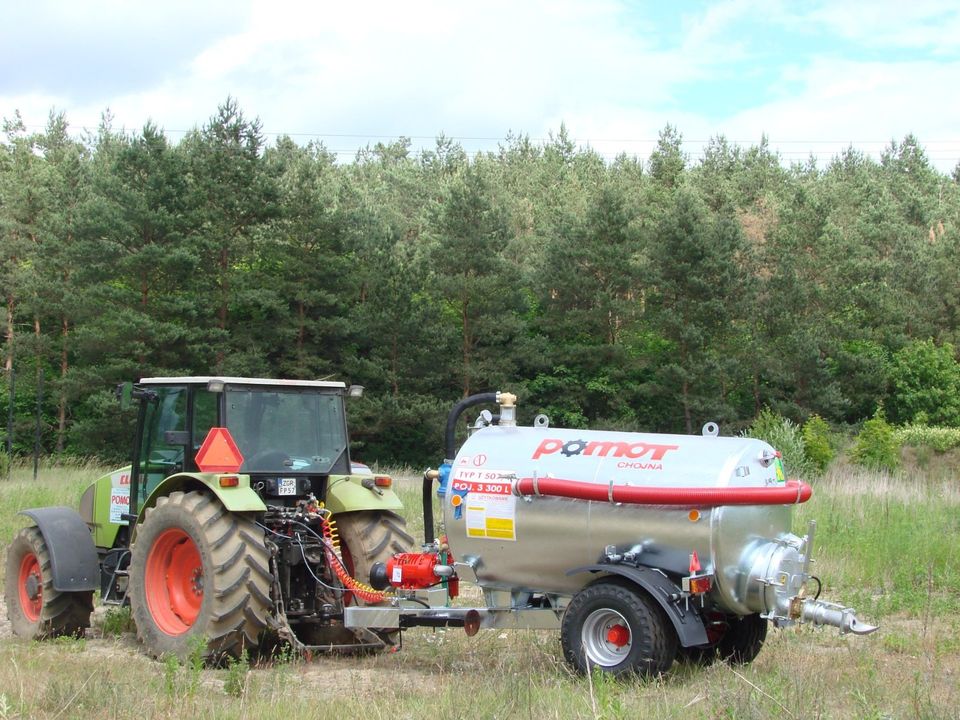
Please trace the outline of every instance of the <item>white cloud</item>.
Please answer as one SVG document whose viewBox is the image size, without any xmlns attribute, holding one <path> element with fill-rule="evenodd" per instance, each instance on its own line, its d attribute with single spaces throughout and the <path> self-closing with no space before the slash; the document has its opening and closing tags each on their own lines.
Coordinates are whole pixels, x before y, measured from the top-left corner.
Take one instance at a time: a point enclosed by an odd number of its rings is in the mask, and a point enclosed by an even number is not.
<svg viewBox="0 0 960 720">
<path fill-rule="evenodd" d="M 806 67 L 791 69 L 793 78 L 802 82 L 802 89 L 789 97 L 742 111 L 723 124 L 729 137 L 758 137 L 763 132 L 769 136 L 772 146 L 783 149 L 788 160 L 809 150 L 821 150 L 829 156 L 850 143 L 876 156 L 890 140 L 901 140 L 907 133 L 914 133 L 927 148 L 928 156 L 942 171 L 950 171 L 960 157 L 960 142 L 955 129 L 960 126 L 960 98 L 950 90 L 960 75 L 960 62 L 940 63 L 925 61 L 909 63 L 856 62 L 831 58 L 819 58 Z"/>
<path fill-rule="evenodd" d="M 890 140 L 915 131 L 923 142 L 955 138 L 960 114 L 951 90 L 960 76 L 958 63 L 928 55 L 951 49 L 958 15 L 949 5 L 921 0 L 910 5 L 825 4 L 810 11 L 790 3 L 755 0 L 724 0 L 676 17 L 672 33 L 660 33 L 641 7 L 613 0 L 589 3 L 572 0 L 470 4 L 440 1 L 321 3 L 286 0 L 251 0 L 205 12 L 200 21 L 206 35 L 184 23 L 192 43 L 172 59 L 158 55 L 149 73 L 127 73 L 115 92 L 99 91 L 103 78 L 89 77 L 90 88 L 83 94 L 74 88 L 0 89 L 0 115 L 20 108 L 28 124 L 43 124 L 51 105 L 66 111 L 73 126 L 95 127 L 108 105 L 118 127 L 136 130 L 151 118 L 173 136 L 205 122 L 228 95 L 236 97 L 247 115 L 260 117 L 267 133 L 324 133 L 329 147 L 351 154 L 365 139 L 332 135 L 399 136 L 503 137 L 509 130 L 542 138 L 566 121 L 570 133 L 609 157 L 622 150 L 646 158 L 664 124 L 673 123 L 691 142 L 687 148 L 696 156 L 700 141 L 722 132 L 731 139 L 756 143 L 765 132 L 773 141 L 814 140 L 815 145 L 781 144 L 786 159 L 800 159 L 808 149 L 840 149 L 824 141 Z M 753 78 L 739 73 L 747 61 L 776 41 L 775 33 L 798 30 L 838 34 L 854 46 L 923 48 L 928 56 L 911 62 L 870 62 L 839 56 L 785 58 L 771 101 L 735 109 L 723 123 L 714 122 L 712 108 L 697 107 L 676 92 L 687 83 L 710 81 L 720 70 L 746 84 Z M 124 30 L 125 22 L 110 22 L 100 36 L 88 12 L 83 23 L 89 44 L 111 45 Z M 180 39 L 174 24 L 193 11 L 163 13 L 172 53 Z M 948 148 L 930 154 L 944 170 L 956 163 Z M 743 33 L 746 22 L 756 32 L 758 18 L 771 37 Z M 230 17 L 229 27 L 211 29 L 217 12 Z M 51 5 L 40 1 L 42 13 L 52 14 Z"/>
<path fill-rule="evenodd" d="M 853 42 L 872 48 L 908 48 L 925 49 L 957 56 L 957 38 L 960 34 L 960 7 L 952 0 L 912 0 L 908 3 L 901 0 L 846 0 L 838 3 L 825 3 L 805 16 L 806 21 L 820 23 L 826 28 Z"/>
</svg>

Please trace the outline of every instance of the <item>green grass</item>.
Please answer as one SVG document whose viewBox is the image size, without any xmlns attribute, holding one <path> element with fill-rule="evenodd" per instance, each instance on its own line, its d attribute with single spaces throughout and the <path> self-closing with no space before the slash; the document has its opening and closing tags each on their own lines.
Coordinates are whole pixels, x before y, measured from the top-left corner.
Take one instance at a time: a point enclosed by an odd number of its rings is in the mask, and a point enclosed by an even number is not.
<svg viewBox="0 0 960 720">
<path fill-rule="evenodd" d="M 644 682 L 616 682 L 604 677 L 574 677 L 563 663 L 557 633 L 484 631 L 470 639 L 457 629 L 407 631 L 400 652 L 359 658 L 322 657 L 308 663 L 290 659 L 251 668 L 237 663 L 222 669 L 201 669 L 189 663 L 153 661 L 141 653 L 122 616 L 97 621 L 85 640 L 35 643 L 0 636 L 0 718 L 269 718 L 294 717 L 431 718 L 739 718 L 956 718 L 960 699 L 960 581 L 955 553 L 960 541 L 960 496 L 955 483 L 878 475 L 836 465 L 816 485 L 813 499 L 796 513 L 796 530 L 803 532 L 808 518 L 818 519 L 816 572 L 824 582 L 824 598 L 854 604 L 862 620 L 881 622 L 881 630 L 868 637 L 839 636 L 834 629 L 772 631 L 761 654 L 750 666 L 734 668 L 721 664 L 704 669 L 677 665 L 668 677 Z M 73 505 L 87 482 L 102 474 L 102 467 L 45 469 L 37 483 L 30 481 L 30 471 L 17 470 L 12 483 L 0 483 L 0 526 L 4 543 L 24 521 L 14 515 L 19 507 L 55 503 Z M 419 473 L 399 473 L 398 489 L 409 511 L 408 522 L 418 539 L 422 534 Z"/>
</svg>

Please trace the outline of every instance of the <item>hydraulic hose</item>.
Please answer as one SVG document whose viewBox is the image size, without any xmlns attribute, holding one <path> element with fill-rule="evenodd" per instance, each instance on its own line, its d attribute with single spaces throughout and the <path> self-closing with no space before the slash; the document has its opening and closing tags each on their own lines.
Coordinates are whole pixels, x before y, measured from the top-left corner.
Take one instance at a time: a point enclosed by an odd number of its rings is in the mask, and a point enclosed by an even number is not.
<svg viewBox="0 0 960 720">
<path fill-rule="evenodd" d="M 521 496 L 545 496 L 616 503 L 644 505 L 709 507 L 729 505 L 775 505 L 798 504 L 806 502 L 812 496 L 812 487 L 798 480 L 789 480 L 784 485 L 772 487 L 728 487 L 706 488 L 633 486 L 609 484 L 605 485 L 555 478 L 522 478 L 514 482 L 514 494 Z"/>
<path fill-rule="evenodd" d="M 445 432 L 445 462 L 452 463 L 456 453 L 456 447 L 455 434 L 457 421 L 462 413 L 467 409 L 473 406 L 483 404 L 497 404 L 500 392 L 489 392 L 472 395 L 461 400 L 453 407 L 448 415 Z"/>
</svg>

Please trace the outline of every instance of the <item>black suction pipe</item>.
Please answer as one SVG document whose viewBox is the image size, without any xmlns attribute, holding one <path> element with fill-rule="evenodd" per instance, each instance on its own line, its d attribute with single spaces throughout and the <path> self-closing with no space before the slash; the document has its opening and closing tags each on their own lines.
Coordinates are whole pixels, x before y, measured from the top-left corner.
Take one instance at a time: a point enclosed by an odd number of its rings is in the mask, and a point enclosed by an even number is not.
<svg viewBox="0 0 960 720">
<path fill-rule="evenodd" d="M 424 543 L 429 545 L 434 542 L 435 537 L 432 502 L 432 497 L 433 485 L 438 476 L 437 470 L 429 470 L 424 473 L 422 491 L 422 504 L 424 523 L 424 534 L 425 538 Z"/>
</svg>

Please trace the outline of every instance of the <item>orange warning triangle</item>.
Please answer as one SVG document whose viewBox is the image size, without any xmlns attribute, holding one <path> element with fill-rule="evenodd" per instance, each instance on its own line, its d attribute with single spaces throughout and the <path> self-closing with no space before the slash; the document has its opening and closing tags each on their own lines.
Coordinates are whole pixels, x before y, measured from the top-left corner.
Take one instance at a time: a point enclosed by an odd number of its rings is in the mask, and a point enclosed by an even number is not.
<svg viewBox="0 0 960 720">
<path fill-rule="evenodd" d="M 195 461 L 201 472 L 237 472 L 243 463 L 244 458 L 234 440 L 226 428 L 213 427 L 209 432 L 197 453 Z"/>
</svg>

